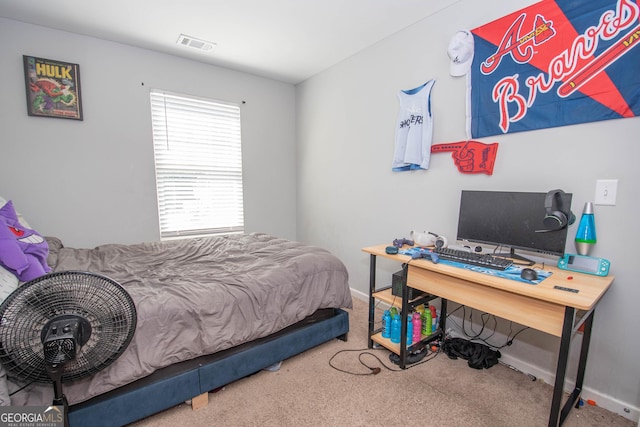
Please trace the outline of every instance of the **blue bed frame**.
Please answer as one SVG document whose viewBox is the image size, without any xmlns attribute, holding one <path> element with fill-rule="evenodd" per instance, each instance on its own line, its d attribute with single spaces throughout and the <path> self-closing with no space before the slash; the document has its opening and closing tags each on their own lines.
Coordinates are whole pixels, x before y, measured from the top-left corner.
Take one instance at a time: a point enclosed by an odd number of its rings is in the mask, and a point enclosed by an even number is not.
<svg viewBox="0 0 640 427">
<path fill-rule="evenodd" d="M 300 322 L 272 335 L 223 351 L 166 367 L 142 379 L 84 402 L 71 406 L 69 410 L 69 423 L 71 427 L 81 427 L 86 426 L 101 427 L 122 426 L 157 413 L 254 373 L 330 340 L 336 338 L 346 341 L 349 328 L 348 313 L 340 309 L 324 309 Z"/>
</svg>

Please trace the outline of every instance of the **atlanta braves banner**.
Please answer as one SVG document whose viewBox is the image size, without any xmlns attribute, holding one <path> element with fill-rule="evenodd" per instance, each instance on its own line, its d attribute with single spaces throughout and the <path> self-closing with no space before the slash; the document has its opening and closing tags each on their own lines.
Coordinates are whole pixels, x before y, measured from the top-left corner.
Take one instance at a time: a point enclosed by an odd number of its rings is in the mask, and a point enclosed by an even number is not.
<svg viewBox="0 0 640 427">
<path fill-rule="evenodd" d="M 531 6 L 472 30 L 474 37 L 474 54 L 470 78 L 470 130 L 473 138 L 611 119 L 632 117 L 640 115 L 640 42 L 640 8 L 637 0 L 544 0 Z"/>
</svg>

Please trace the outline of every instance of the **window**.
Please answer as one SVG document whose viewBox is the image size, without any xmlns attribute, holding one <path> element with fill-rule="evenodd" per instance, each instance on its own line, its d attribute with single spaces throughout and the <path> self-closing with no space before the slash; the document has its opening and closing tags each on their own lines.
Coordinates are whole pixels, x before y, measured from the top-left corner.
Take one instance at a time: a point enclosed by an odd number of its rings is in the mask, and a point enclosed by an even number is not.
<svg viewBox="0 0 640 427">
<path fill-rule="evenodd" d="M 238 105 L 155 90 L 150 94 L 158 204 L 161 238 L 240 232 L 244 231 L 242 169 L 240 125 L 240 109 Z"/>
</svg>

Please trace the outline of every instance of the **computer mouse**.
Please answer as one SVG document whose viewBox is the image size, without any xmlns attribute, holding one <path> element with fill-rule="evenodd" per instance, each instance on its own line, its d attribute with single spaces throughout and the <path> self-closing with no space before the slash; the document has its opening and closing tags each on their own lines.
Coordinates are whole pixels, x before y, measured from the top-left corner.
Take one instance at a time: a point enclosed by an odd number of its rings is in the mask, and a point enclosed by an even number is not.
<svg viewBox="0 0 640 427">
<path fill-rule="evenodd" d="M 537 279 L 538 278 L 538 274 L 537 273 L 534 269 L 530 268 L 523 268 L 521 272 L 521 278 L 525 280 L 532 281 Z"/>
</svg>

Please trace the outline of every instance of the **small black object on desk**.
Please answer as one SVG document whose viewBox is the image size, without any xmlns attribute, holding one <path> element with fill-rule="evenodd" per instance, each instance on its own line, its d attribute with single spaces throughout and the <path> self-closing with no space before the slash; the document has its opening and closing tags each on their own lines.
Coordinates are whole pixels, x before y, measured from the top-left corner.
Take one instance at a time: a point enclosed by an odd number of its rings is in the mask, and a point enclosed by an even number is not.
<svg viewBox="0 0 640 427">
<path fill-rule="evenodd" d="M 521 277 L 522 279 L 530 281 L 537 280 L 538 276 L 537 272 L 534 269 L 530 268 L 523 268 L 521 272 Z"/>
</svg>

